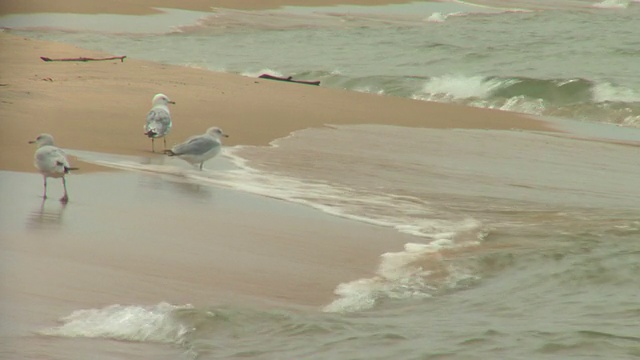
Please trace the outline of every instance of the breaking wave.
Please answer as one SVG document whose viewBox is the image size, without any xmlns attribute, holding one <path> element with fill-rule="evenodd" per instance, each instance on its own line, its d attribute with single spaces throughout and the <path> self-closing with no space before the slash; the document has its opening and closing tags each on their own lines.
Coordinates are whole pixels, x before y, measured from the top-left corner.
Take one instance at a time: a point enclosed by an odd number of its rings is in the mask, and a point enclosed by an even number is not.
<svg viewBox="0 0 640 360">
<path fill-rule="evenodd" d="M 445 75 L 426 78 L 420 77 L 394 77 L 376 76 L 356 78 L 350 78 L 334 73 L 311 73 L 302 75 L 323 77 L 327 85 L 363 92 L 412 98 L 417 100 L 464 104 L 469 106 L 517 112 L 539 116 L 570 118 L 580 120 L 618 124 L 624 126 L 639 127 L 640 107 L 640 91 L 607 81 L 596 81 L 580 78 L 554 79 L 540 79 L 524 77 L 516 77 Z"/>
</svg>

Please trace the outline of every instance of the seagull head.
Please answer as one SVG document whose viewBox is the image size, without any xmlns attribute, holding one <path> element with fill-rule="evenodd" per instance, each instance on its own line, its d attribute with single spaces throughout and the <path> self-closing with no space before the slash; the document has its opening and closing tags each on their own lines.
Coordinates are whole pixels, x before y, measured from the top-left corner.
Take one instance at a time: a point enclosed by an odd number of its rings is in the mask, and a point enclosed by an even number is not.
<svg viewBox="0 0 640 360">
<path fill-rule="evenodd" d="M 206 133 L 211 136 L 215 138 L 228 137 L 229 137 L 229 135 L 224 133 L 219 127 L 212 127 L 208 129 L 207 129 Z"/>
<path fill-rule="evenodd" d="M 152 100 L 152 105 L 160 105 L 160 104 L 164 105 L 171 104 L 175 104 L 175 102 L 170 100 L 166 95 L 159 93 L 154 96 Z"/>
<path fill-rule="evenodd" d="M 35 140 L 32 140 L 28 142 L 31 144 L 37 144 L 39 148 L 40 147 L 48 145 L 54 145 L 54 140 L 52 135 L 45 133 L 38 135 Z"/>
</svg>

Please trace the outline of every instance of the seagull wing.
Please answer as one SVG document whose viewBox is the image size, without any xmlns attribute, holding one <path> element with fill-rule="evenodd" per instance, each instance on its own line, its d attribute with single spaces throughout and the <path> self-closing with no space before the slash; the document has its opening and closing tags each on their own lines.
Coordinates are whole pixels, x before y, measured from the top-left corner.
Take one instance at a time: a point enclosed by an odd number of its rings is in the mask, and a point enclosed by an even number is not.
<svg viewBox="0 0 640 360">
<path fill-rule="evenodd" d="M 206 153 L 211 150 L 220 145 L 219 141 L 207 135 L 198 135 L 190 138 L 186 141 L 173 147 L 172 152 L 176 155 L 201 155 Z"/>
<path fill-rule="evenodd" d="M 53 175 L 61 175 L 67 173 L 67 169 L 71 168 L 65 153 L 61 149 L 54 146 L 43 146 L 36 151 L 35 156 L 35 165 L 41 172 Z"/>
<path fill-rule="evenodd" d="M 147 115 L 146 122 L 144 129 L 147 136 L 152 137 L 161 137 L 166 135 L 169 131 L 172 125 L 172 122 L 170 114 L 167 108 L 163 106 L 158 106 L 151 109 Z"/>
</svg>

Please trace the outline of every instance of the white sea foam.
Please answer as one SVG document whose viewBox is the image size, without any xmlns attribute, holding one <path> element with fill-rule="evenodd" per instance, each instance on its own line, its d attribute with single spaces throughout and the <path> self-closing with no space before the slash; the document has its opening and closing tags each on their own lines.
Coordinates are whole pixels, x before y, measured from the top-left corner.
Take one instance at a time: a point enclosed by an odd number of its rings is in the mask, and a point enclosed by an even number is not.
<svg viewBox="0 0 640 360">
<path fill-rule="evenodd" d="M 460 283 L 478 278 L 463 268 L 451 264 L 447 264 L 441 253 L 443 249 L 452 249 L 477 245 L 479 242 L 473 241 L 460 244 L 446 238 L 442 238 L 426 244 L 414 243 L 406 243 L 403 251 L 386 253 L 381 255 L 381 262 L 374 277 L 362 279 L 340 284 L 334 292 L 339 297 L 324 308 L 324 312 L 352 312 L 361 311 L 373 308 L 377 303 L 385 299 L 415 299 L 431 297 L 436 291 L 445 288 L 456 288 Z"/>
<path fill-rule="evenodd" d="M 269 68 L 265 68 L 258 71 L 245 71 L 240 74 L 243 76 L 255 78 L 256 78 L 263 74 L 268 74 L 279 77 L 285 76 L 281 73 L 275 70 Z"/>
<path fill-rule="evenodd" d="M 542 115 L 546 109 L 545 103 L 543 99 L 529 99 L 523 96 L 514 96 L 504 101 L 476 100 L 468 104 L 475 107 L 495 109 L 506 111 L 510 111 L 534 115 Z"/>
<path fill-rule="evenodd" d="M 622 124 L 623 126 L 640 127 L 640 115 L 636 116 L 629 116 L 624 119 L 623 118 Z"/>
<path fill-rule="evenodd" d="M 498 88 L 508 85 L 505 81 L 494 79 L 490 79 L 483 76 L 445 75 L 444 75 L 431 78 L 423 85 L 422 94 L 415 94 L 414 98 L 423 100 L 440 101 L 449 101 L 457 99 L 481 98 L 485 98 Z"/>
<path fill-rule="evenodd" d="M 400 232 L 429 239 L 436 239 L 450 236 L 468 227 L 468 219 L 460 221 L 438 219 L 427 201 L 409 196 L 400 196 L 388 193 L 372 193 L 367 191 L 334 184 L 304 180 L 277 174 L 263 172 L 250 167 L 245 159 L 234 154 L 243 147 L 236 147 L 226 152 L 226 156 L 232 160 L 238 168 L 211 176 L 200 173 L 190 174 L 194 179 L 241 190 L 260 195 L 268 196 L 306 205 L 330 214 L 370 224 L 394 228 Z M 271 145 L 277 146 L 277 141 Z"/>
<path fill-rule="evenodd" d="M 591 6 L 597 8 L 610 9 L 617 9 L 626 8 L 629 6 L 630 2 L 629 0 L 604 0 L 604 1 L 597 3 L 596 3 Z"/>
<path fill-rule="evenodd" d="M 181 309 L 191 309 L 191 305 L 176 306 L 163 302 L 153 306 L 125 305 L 116 304 L 99 309 L 92 309 L 78 310 L 60 320 L 62 325 L 46 329 L 39 332 L 41 335 L 68 337 L 104 338 L 119 340 L 143 342 L 174 343 L 182 343 L 184 337 L 190 330 L 174 318 L 172 312 Z"/>
<path fill-rule="evenodd" d="M 449 251 L 478 244 L 483 226 L 481 222 L 471 218 L 445 220 L 437 214 L 428 201 L 411 196 L 380 192 L 375 192 L 322 182 L 305 180 L 252 168 L 246 159 L 235 154 L 244 148 L 238 147 L 223 149 L 224 158 L 233 160 L 235 167 L 223 170 L 199 171 L 184 167 L 172 166 L 171 162 L 163 164 L 142 164 L 129 161 L 102 161 L 101 164 L 127 169 L 145 171 L 181 177 L 190 181 L 220 186 L 309 206 L 330 214 L 366 223 L 393 228 L 400 232 L 424 239 L 424 243 L 407 243 L 403 251 L 383 254 L 375 276 L 339 285 L 335 292 L 338 299 L 326 307 L 325 311 L 336 312 L 361 311 L 375 306 L 379 300 L 428 297 L 441 288 L 454 287 L 462 280 L 475 277 L 463 268 L 443 260 L 439 251 L 445 249 Z M 279 142 L 286 140 L 281 139 L 271 144 L 277 147 Z M 295 137 L 295 132 L 288 137 Z"/>
<path fill-rule="evenodd" d="M 592 94 L 594 102 L 605 102 L 609 101 L 616 102 L 640 102 L 640 93 L 629 88 L 612 84 L 607 82 L 599 82 L 601 83 L 596 83 L 592 89 Z"/>
<path fill-rule="evenodd" d="M 385 93 L 384 89 L 379 89 L 374 88 L 371 86 L 359 86 L 354 88 L 353 87 L 353 91 L 357 91 L 358 92 L 374 94 L 379 95 L 385 95 Z"/>
<path fill-rule="evenodd" d="M 516 79 L 509 79 L 505 80 L 488 78 L 481 76 L 445 75 L 444 76 L 434 77 L 428 80 L 424 85 L 420 93 L 412 95 L 412 99 L 421 100 L 445 102 L 456 102 L 464 100 L 471 101 L 466 104 L 474 107 L 487 108 L 537 115 L 542 115 L 546 109 L 545 103 L 543 99 L 531 99 L 524 96 L 514 96 L 505 100 L 501 99 L 492 99 L 491 95 L 498 89 L 510 86 L 520 81 Z"/>
<path fill-rule="evenodd" d="M 468 226 L 468 219 L 454 220 L 446 220 L 440 219 L 427 201 L 415 197 L 381 192 L 373 192 L 317 181 L 312 181 L 261 171 L 249 166 L 247 160 L 235 154 L 242 146 L 224 148 L 222 152 L 223 158 L 230 159 L 235 165 L 223 170 L 199 171 L 178 162 L 168 160 L 155 163 L 142 163 L 123 156 L 112 156 L 72 150 L 71 154 L 87 161 L 110 167 L 128 170 L 148 172 L 163 175 L 175 176 L 185 180 L 229 188 L 267 197 L 279 199 L 312 207 L 329 214 L 374 225 L 393 228 L 402 233 L 429 239 L 438 239 L 451 236 L 465 230 Z M 275 141 L 270 146 L 279 146 Z"/>
<path fill-rule="evenodd" d="M 443 14 L 439 12 L 435 12 L 425 19 L 425 21 L 430 22 L 439 23 L 443 22 L 447 19 L 448 15 L 449 14 Z"/>
</svg>

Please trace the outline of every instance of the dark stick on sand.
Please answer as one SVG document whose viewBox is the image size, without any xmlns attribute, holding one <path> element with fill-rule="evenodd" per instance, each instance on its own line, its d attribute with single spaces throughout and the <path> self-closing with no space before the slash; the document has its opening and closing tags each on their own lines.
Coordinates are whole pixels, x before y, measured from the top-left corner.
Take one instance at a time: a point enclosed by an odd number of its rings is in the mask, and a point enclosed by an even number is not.
<svg viewBox="0 0 640 360">
<path fill-rule="evenodd" d="M 263 74 L 258 77 L 260 78 L 272 80 L 282 81 L 296 83 L 311 85 L 315 85 L 316 86 L 320 85 L 320 81 L 313 81 L 293 80 L 291 76 L 287 77 L 279 77 L 267 74 Z"/>
<path fill-rule="evenodd" d="M 126 57 L 127 56 L 114 56 L 116 57 L 98 58 L 86 58 L 88 57 L 71 58 L 53 59 L 46 57 L 40 57 L 43 61 L 47 62 L 58 61 L 80 61 L 84 62 L 93 61 L 101 61 L 116 60 L 120 60 L 122 63 Z"/>
</svg>

